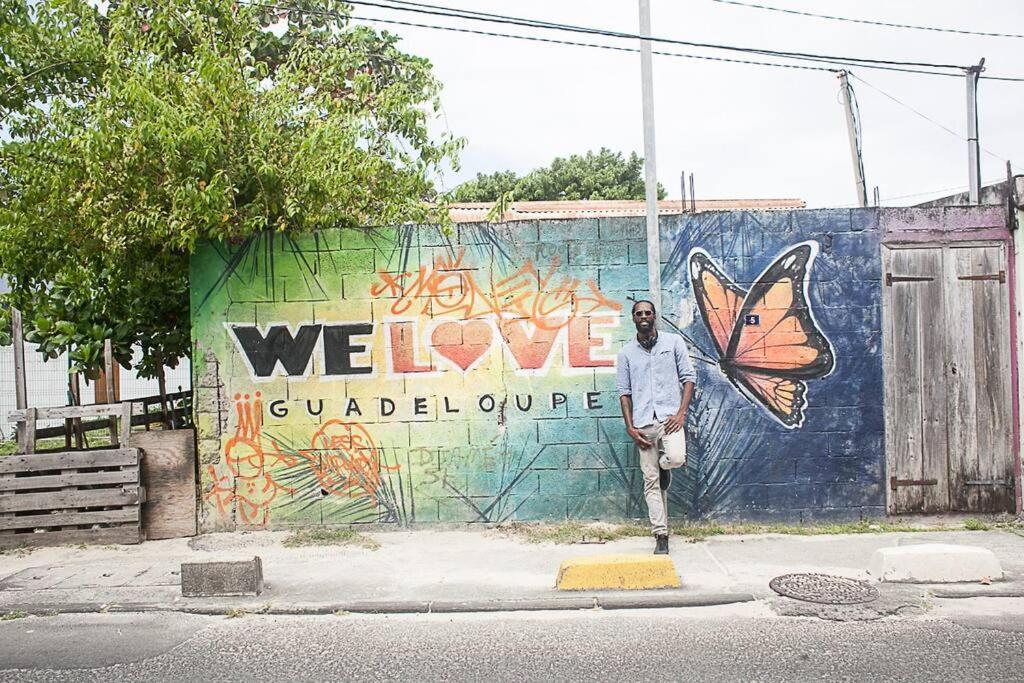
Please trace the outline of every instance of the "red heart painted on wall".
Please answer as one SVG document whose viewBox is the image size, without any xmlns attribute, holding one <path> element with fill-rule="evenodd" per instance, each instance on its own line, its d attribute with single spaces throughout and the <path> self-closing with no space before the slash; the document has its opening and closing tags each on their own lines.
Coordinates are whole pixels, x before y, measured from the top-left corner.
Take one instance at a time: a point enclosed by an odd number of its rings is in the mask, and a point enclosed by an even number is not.
<svg viewBox="0 0 1024 683">
<path fill-rule="evenodd" d="M 482 320 L 470 320 L 465 322 L 447 321 L 440 324 L 432 331 L 431 342 L 437 353 L 454 363 L 464 371 L 474 365 L 490 348 L 493 341 L 493 331 L 491 325 Z"/>
</svg>

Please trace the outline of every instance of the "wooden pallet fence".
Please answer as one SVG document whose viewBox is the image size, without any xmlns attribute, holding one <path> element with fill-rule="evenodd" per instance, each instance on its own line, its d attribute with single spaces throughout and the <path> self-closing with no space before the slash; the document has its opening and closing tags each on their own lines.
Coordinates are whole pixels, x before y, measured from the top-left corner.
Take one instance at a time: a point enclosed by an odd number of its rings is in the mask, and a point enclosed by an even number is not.
<svg viewBox="0 0 1024 683">
<path fill-rule="evenodd" d="M 146 495 L 140 481 L 140 451 L 134 447 L 103 450 L 17 455 L 0 458 L 0 548 L 78 543 L 103 544 L 109 543 L 132 544 L 142 541 L 141 507 Z"/>
</svg>

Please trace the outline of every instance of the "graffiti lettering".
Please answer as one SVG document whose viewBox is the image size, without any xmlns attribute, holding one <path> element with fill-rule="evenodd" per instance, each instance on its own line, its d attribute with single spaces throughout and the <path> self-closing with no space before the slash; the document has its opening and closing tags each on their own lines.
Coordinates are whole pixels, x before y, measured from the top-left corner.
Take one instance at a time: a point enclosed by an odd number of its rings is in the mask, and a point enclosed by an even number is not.
<svg viewBox="0 0 1024 683">
<path fill-rule="evenodd" d="M 588 280 L 583 288 L 579 279 L 556 275 L 561 260 L 553 258 L 547 271 L 542 275 L 530 260 L 511 275 L 490 284 L 489 289 L 478 282 L 473 270 L 463 263 L 464 249 L 453 258 L 442 257 L 436 260 L 432 268 L 421 266 L 418 272 L 389 273 L 382 271 L 378 273 L 381 282 L 371 285 L 370 294 L 375 297 L 384 295 L 397 298 L 390 308 L 393 315 L 413 313 L 439 315 L 447 314 L 466 319 L 484 316 L 526 318 L 546 330 L 564 328 L 571 318 L 590 315 L 603 310 L 618 313 L 622 305 L 604 297 L 593 280 Z"/>
</svg>

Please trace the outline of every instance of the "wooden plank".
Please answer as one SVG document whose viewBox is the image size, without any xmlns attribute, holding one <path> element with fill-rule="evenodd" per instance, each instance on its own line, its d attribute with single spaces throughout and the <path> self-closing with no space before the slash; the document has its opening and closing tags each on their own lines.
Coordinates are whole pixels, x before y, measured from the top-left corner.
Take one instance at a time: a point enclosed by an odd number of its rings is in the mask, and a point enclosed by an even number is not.
<svg viewBox="0 0 1024 683">
<path fill-rule="evenodd" d="M 901 479 L 922 479 L 921 381 L 920 370 L 919 312 L 918 289 L 928 282 L 895 282 L 891 288 L 892 323 L 891 336 L 892 380 L 899 383 L 893 394 L 892 465 L 889 475 Z M 889 490 L 895 513 L 923 510 L 923 497 L 918 486 Z M 911 249 L 892 250 L 891 273 L 903 276 L 924 274 L 917 272 L 918 264 Z"/>
<path fill-rule="evenodd" d="M 13 307 L 11 311 L 12 319 L 12 337 L 14 353 L 15 371 L 15 386 L 16 408 L 23 409 L 28 408 L 27 397 L 27 388 L 25 370 L 23 327 L 22 315 L 20 310 Z"/>
<path fill-rule="evenodd" d="M 81 525 L 139 523 L 141 510 L 140 505 L 133 505 L 110 510 L 84 511 L 79 511 L 8 517 L 0 518 L 0 530 L 7 531 L 25 529 L 33 529 L 60 526 L 70 526 Z"/>
<path fill-rule="evenodd" d="M 82 418 L 112 416 L 119 416 L 123 409 L 119 404 L 96 404 L 98 405 L 50 407 L 36 408 L 36 417 L 41 420 L 54 419 Z M 16 421 L 23 420 L 26 414 L 25 409 L 8 412 L 8 421 Z"/>
<path fill-rule="evenodd" d="M 882 315 L 883 375 L 884 384 L 883 388 L 885 433 L 886 471 L 893 474 L 896 470 L 895 459 L 896 440 L 894 436 L 896 428 L 894 407 L 896 399 L 893 341 L 893 320 L 891 287 L 882 287 Z M 891 273 L 893 258 L 893 249 L 882 245 L 881 252 L 883 273 Z M 886 487 L 887 511 L 891 514 L 898 512 L 894 493 Z"/>
<path fill-rule="evenodd" d="M 121 415 L 121 424 L 118 443 L 122 445 L 127 445 L 131 435 L 132 404 L 129 400 L 120 404 L 122 408 Z"/>
<path fill-rule="evenodd" d="M 921 284 L 915 288 L 918 295 L 918 360 L 920 364 L 921 398 L 921 480 L 937 482 L 917 487 L 922 503 L 921 511 L 930 513 L 947 511 L 949 506 L 947 417 L 947 382 L 944 373 L 946 353 L 946 336 L 943 331 L 947 326 L 943 276 L 943 249 L 914 249 L 915 258 L 919 259 L 918 272 L 932 276 L 935 280 Z"/>
<path fill-rule="evenodd" d="M 128 525 L 120 527 L 104 528 L 91 530 L 53 531 L 37 533 L 9 534 L 0 535 L 0 548 L 7 548 L 23 546 L 47 546 L 84 543 L 101 545 L 114 544 L 136 544 L 141 542 L 140 530 L 137 525 Z"/>
<path fill-rule="evenodd" d="M 9 476 L 0 479 L 0 492 L 61 488 L 71 486 L 77 487 L 122 484 L 137 484 L 140 480 L 140 471 L 136 466 L 112 471 L 90 472 L 81 472 L 73 471 L 67 474 L 61 474 L 17 477 Z"/>
<path fill-rule="evenodd" d="M 161 421 L 160 413 L 143 414 L 134 413 L 130 421 L 133 427 L 143 426 Z M 63 436 L 65 428 L 61 426 L 36 429 L 37 441 L 42 439 Z M 109 429 L 108 423 L 105 419 L 85 422 L 78 421 L 81 426 L 80 431 L 86 432 Z M 188 412 L 182 408 L 176 408 L 170 413 L 174 419 L 180 419 Z M 139 401 L 132 401 L 133 404 L 138 405 Z"/>
<path fill-rule="evenodd" d="M 977 450 L 972 461 L 978 476 L 965 476 L 963 483 L 967 505 L 964 511 L 981 512 L 1014 511 L 1013 488 L 995 482 L 1014 483 L 1012 446 L 1011 411 L 1012 406 L 1009 337 L 1010 315 L 1008 285 L 996 279 L 980 279 L 985 275 L 1005 269 L 1003 246 L 991 246 L 960 250 L 970 254 L 970 258 L 960 261 L 967 264 L 962 276 L 969 279 L 958 283 L 965 299 L 970 299 L 974 314 L 972 337 L 973 353 L 971 359 L 976 380 L 973 384 L 975 414 L 973 428 L 977 435 Z"/>
<path fill-rule="evenodd" d="M 144 538 L 152 540 L 193 536 L 197 533 L 197 505 L 195 435 L 192 429 L 181 429 L 171 431 L 162 430 L 136 433 L 131 436 L 130 445 L 142 449 L 142 482 L 146 490 L 147 500 L 143 507 Z"/>
<path fill-rule="evenodd" d="M 138 488 L 111 488 L 103 489 L 59 491 L 40 493 L 6 494 L 0 495 L 0 512 L 14 512 L 91 507 L 137 505 L 140 501 L 140 493 Z"/>
<path fill-rule="evenodd" d="M 973 272 L 971 248 L 954 248 L 947 250 L 946 265 L 946 282 L 950 304 L 949 328 L 948 333 L 950 346 L 948 371 L 950 420 L 949 424 L 950 456 L 951 508 L 955 510 L 971 510 L 977 502 L 971 499 L 976 491 L 965 486 L 965 480 L 977 480 L 980 476 L 978 459 L 979 440 L 985 436 L 977 434 L 976 386 L 979 381 L 974 361 L 975 351 L 974 347 L 976 315 L 970 282 L 959 280 L 959 276 Z"/>
<path fill-rule="evenodd" d="M 114 375 L 114 364 L 112 352 L 112 343 L 110 339 L 106 339 L 104 343 L 104 360 L 105 402 L 108 404 L 116 404 L 115 385 L 116 379 Z M 109 436 L 111 444 L 118 444 L 118 435 L 116 421 L 116 417 L 109 417 Z"/>
<path fill-rule="evenodd" d="M 35 452 L 37 419 L 35 408 L 27 408 L 23 410 L 24 419 L 19 423 L 18 430 L 18 443 L 17 450 L 19 454 L 31 454 Z"/>
<path fill-rule="evenodd" d="M 139 464 L 139 451 L 133 448 L 122 448 L 77 452 L 67 452 L 29 455 L 14 455 L 0 458 L 0 474 L 9 473 L 88 468 L 113 467 Z"/>
<path fill-rule="evenodd" d="M 81 396 L 79 378 L 79 373 L 75 372 L 69 376 L 69 387 L 73 406 L 81 406 Z M 82 422 L 81 418 L 72 418 L 70 421 L 74 433 L 75 441 L 75 447 L 80 451 L 84 446 L 84 432 L 82 428 Z"/>
</svg>

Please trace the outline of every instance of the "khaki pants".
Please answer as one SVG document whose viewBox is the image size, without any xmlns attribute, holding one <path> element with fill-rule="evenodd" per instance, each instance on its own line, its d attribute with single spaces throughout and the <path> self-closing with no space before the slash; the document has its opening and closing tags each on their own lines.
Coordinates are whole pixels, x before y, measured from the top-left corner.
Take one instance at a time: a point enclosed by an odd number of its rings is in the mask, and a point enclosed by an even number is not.
<svg viewBox="0 0 1024 683">
<path fill-rule="evenodd" d="M 669 435 L 664 435 L 664 428 L 660 423 L 638 428 L 641 433 L 652 445 L 647 448 L 638 448 L 640 465 L 644 480 L 644 495 L 648 509 L 652 530 L 655 535 L 668 534 L 667 491 L 660 490 L 660 470 L 682 467 L 686 465 L 686 446 L 685 429 L 681 429 Z"/>
</svg>

